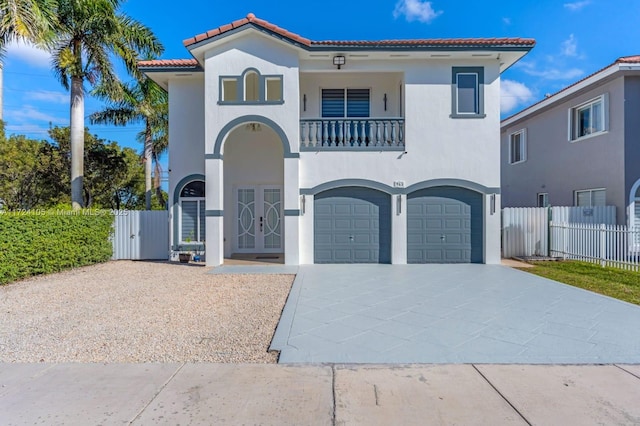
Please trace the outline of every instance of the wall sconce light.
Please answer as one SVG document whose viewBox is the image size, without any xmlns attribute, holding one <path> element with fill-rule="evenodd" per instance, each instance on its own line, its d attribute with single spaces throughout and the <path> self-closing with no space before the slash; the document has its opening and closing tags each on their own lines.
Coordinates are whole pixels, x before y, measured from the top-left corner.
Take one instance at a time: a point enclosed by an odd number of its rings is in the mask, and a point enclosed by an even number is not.
<svg viewBox="0 0 640 426">
<path fill-rule="evenodd" d="M 306 199 L 305 195 L 301 195 L 301 215 L 304 215 L 306 210 Z"/>
<path fill-rule="evenodd" d="M 384 102 L 384 110 L 387 111 L 387 94 L 385 93 L 383 98 Z"/>
<path fill-rule="evenodd" d="M 491 215 L 495 214 L 496 210 L 496 196 L 495 194 L 491 194 L 490 199 L 490 213 Z"/>
<path fill-rule="evenodd" d="M 338 70 L 340 70 L 342 65 L 345 65 L 346 61 L 346 60 L 345 56 L 339 55 L 333 57 L 333 64 L 336 65 Z"/>
<path fill-rule="evenodd" d="M 400 215 L 402 212 L 402 195 L 397 195 L 396 201 L 396 205 L 397 215 Z"/>
<path fill-rule="evenodd" d="M 307 112 L 306 111 L 307 97 L 305 93 L 303 96 L 303 111 Z"/>
</svg>

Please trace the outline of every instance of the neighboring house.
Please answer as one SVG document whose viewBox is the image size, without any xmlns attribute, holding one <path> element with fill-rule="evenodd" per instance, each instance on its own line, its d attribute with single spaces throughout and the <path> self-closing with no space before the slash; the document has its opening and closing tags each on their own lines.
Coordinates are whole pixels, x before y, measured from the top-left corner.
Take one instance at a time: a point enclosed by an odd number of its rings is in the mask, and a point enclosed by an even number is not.
<svg viewBox="0 0 640 426">
<path fill-rule="evenodd" d="M 640 56 L 620 58 L 610 65 L 502 121 L 501 129 L 502 205 L 506 207 L 545 206 L 583 206 L 616 205 L 618 224 L 640 225 Z"/>
<path fill-rule="evenodd" d="M 237 253 L 284 253 L 285 264 L 346 263 L 500 262 L 500 160 L 499 156 L 500 74 L 527 53 L 535 44 L 531 38 L 361 41 L 311 41 L 249 14 L 246 18 L 196 36 L 183 42 L 194 59 L 142 61 L 139 68 L 169 92 L 169 190 L 171 206 L 171 249 L 175 251 L 206 240 L 207 265 L 222 265 L 223 259 Z"/>
</svg>

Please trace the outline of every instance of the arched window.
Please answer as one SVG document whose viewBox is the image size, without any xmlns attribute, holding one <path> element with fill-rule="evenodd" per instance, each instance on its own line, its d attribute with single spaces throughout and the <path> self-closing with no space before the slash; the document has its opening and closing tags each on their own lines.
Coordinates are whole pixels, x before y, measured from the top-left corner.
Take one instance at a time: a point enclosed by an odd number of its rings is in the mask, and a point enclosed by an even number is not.
<svg viewBox="0 0 640 426">
<path fill-rule="evenodd" d="M 245 101 L 256 101 L 260 100 L 259 85 L 259 77 L 257 72 L 253 71 L 248 71 L 245 76 L 245 82 L 244 86 L 245 90 Z"/>
<path fill-rule="evenodd" d="M 240 75 L 231 75 L 219 76 L 219 104 L 229 104 L 236 105 L 240 103 L 253 104 L 283 104 L 283 75 L 262 75 L 256 68 L 248 68 Z"/>
<path fill-rule="evenodd" d="M 184 186 L 180 193 L 180 241 L 183 243 L 199 243 L 205 241 L 205 183 L 202 181 L 192 181 Z"/>
</svg>

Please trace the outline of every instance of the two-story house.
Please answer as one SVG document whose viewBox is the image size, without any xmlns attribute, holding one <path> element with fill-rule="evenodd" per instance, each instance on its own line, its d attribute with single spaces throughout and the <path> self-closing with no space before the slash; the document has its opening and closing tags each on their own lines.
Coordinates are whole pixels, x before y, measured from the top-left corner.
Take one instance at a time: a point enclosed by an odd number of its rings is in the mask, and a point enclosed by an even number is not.
<svg viewBox="0 0 640 426">
<path fill-rule="evenodd" d="M 285 264 L 350 263 L 500 262 L 500 157 L 499 144 L 500 108 L 500 74 L 534 47 L 534 40 L 521 38 L 358 41 L 312 41 L 252 15 L 183 41 L 193 59 L 141 61 L 140 69 L 169 92 L 169 185 L 172 250 L 206 241 L 206 264 L 214 266 L 236 253 L 284 254 Z"/>
<path fill-rule="evenodd" d="M 618 224 L 640 225 L 640 55 L 620 58 L 606 67 L 502 121 L 501 127 L 502 189 L 502 203 L 504 207 L 555 206 L 583 206 L 616 205 Z"/>
</svg>

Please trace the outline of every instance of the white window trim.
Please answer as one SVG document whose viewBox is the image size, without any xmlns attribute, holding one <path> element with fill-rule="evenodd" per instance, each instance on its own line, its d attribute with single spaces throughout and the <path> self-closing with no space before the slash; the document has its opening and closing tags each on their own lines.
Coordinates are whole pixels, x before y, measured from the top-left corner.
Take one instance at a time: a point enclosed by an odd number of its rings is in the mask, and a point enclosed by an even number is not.
<svg viewBox="0 0 640 426">
<path fill-rule="evenodd" d="M 581 141 L 602 135 L 608 132 L 609 128 L 609 110 L 608 93 L 603 93 L 603 94 L 573 107 L 568 110 L 568 140 L 573 143 L 574 142 Z M 577 126 L 577 111 L 587 106 L 598 102 L 599 100 L 602 105 L 602 130 L 578 137 Z"/>
<path fill-rule="evenodd" d="M 514 132 L 509 135 L 509 164 L 513 165 L 522 163 L 527 161 L 527 134 L 526 129 L 521 129 L 521 130 Z M 521 151 L 522 155 L 522 159 L 518 161 L 512 162 L 512 140 L 514 136 L 520 134 L 521 136 L 520 142 L 522 147 Z"/>
<path fill-rule="evenodd" d="M 587 192 L 593 193 L 595 191 L 605 191 L 605 204 L 603 205 L 606 205 L 606 188 L 602 187 L 604 188 L 593 188 L 577 190 L 574 191 L 574 206 L 578 206 L 578 193 Z M 590 206 L 588 207 L 594 207 L 593 202 L 593 197 L 591 194 L 590 199 Z"/>
<path fill-rule="evenodd" d="M 537 207 L 547 207 L 550 205 L 549 200 L 549 196 L 548 192 L 538 192 L 536 196 L 536 203 Z M 540 202 L 540 196 L 544 196 L 544 197 L 546 201 L 546 205 L 541 206 L 539 200 Z"/>
</svg>

